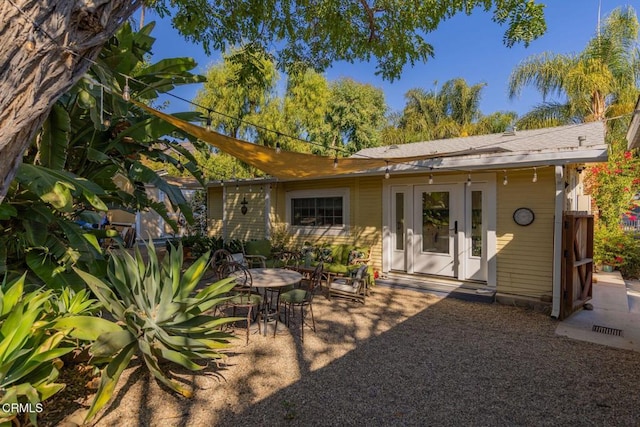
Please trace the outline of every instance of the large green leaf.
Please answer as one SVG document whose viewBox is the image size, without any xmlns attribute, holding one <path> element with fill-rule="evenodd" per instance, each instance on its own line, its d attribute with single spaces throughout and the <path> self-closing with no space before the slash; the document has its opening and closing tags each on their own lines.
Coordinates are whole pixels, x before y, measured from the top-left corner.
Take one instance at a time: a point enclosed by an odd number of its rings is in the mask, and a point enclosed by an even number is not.
<svg viewBox="0 0 640 427">
<path fill-rule="evenodd" d="M 11 218 L 16 216 L 18 212 L 17 211 L 15 207 L 11 205 L 6 203 L 2 203 L 1 205 L 0 203 L 0 220 L 7 220 Z"/>
<path fill-rule="evenodd" d="M 120 376 L 129 363 L 136 349 L 135 341 L 121 350 L 120 352 L 102 371 L 100 383 L 95 397 L 85 419 L 87 421 L 91 419 L 110 399 Z"/>
<path fill-rule="evenodd" d="M 70 287 L 75 290 L 80 290 L 81 286 L 76 277 L 61 266 L 52 260 L 50 256 L 45 252 L 33 249 L 26 254 L 26 262 L 30 269 L 44 282 L 52 289 L 61 289 L 65 287 Z"/>
<path fill-rule="evenodd" d="M 95 357 L 108 357 L 112 356 L 122 349 L 135 341 L 136 337 L 128 330 L 119 328 L 119 330 L 102 333 L 91 346 L 91 354 Z"/>
<path fill-rule="evenodd" d="M 14 307 L 23 296 L 24 284 L 26 276 L 26 272 L 22 276 L 8 283 L 2 282 L 2 297 L 0 303 L 0 316 L 3 316 L 12 311 Z"/>
<path fill-rule="evenodd" d="M 77 224 L 61 221 L 60 226 L 64 232 L 72 248 L 80 253 L 84 261 L 90 261 L 102 258 L 101 248 L 95 236 L 88 232 L 84 232 Z"/>
<path fill-rule="evenodd" d="M 57 330 L 69 330 L 68 335 L 74 338 L 82 340 L 93 341 L 97 340 L 102 334 L 122 331 L 122 328 L 114 322 L 98 317 L 92 316 L 77 315 L 59 318 L 52 323 L 51 328 Z"/>
<path fill-rule="evenodd" d="M 39 159 L 42 166 L 53 169 L 63 169 L 66 162 L 67 149 L 69 137 L 70 125 L 70 118 L 68 113 L 59 103 L 54 105 L 43 126 L 43 130 L 39 142 Z"/>
<path fill-rule="evenodd" d="M 73 194 L 75 193 L 79 196 L 83 196 L 95 209 L 106 211 L 107 207 L 98 196 L 104 193 L 103 189 L 94 183 L 83 178 L 78 177 L 66 171 L 54 170 L 40 166 L 22 163 L 19 168 L 16 179 L 44 201 L 50 204 L 60 211 L 67 212 L 71 211 L 73 203 Z"/>
<path fill-rule="evenodd" d="M 133 181 L 139 181 L 152 184 L 167 195 L 174 206 L 178 206 L 189 210 L 187 202 L 179 187 L 175 185 L 170 184 L 163 179 L 153 170 L 139 162 L 135 162 L 132 166 L 129 173 L 130 177 Z"/>
</svg>

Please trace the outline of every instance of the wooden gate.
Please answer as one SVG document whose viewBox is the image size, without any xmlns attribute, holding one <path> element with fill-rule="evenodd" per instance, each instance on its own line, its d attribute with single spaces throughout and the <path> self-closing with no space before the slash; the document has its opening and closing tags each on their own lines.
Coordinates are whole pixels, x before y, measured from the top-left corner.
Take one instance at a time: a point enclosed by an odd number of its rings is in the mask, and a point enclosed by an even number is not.
<svg viewBox="0 0 640 427">
<path fill-rule="evenodd" d="M 594 223 L 593 215 L 580 212 L 565 212 L 563 216 L 563 247 L 562 272 L 562 288 L 559 320 L 564 319 L 579 309 L 592 298 L 593 258 L 593 245 Z"/>
</svg>

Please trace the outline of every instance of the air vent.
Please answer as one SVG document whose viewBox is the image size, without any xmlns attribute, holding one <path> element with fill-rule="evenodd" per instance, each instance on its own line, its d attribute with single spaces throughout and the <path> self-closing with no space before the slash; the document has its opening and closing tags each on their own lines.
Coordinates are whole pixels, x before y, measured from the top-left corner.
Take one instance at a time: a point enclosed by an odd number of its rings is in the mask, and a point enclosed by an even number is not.
<svg viewBox="0 0 640 427">
<path fill-rule="evenodd" d="M 597 325 L 593 325 L 592 330 L 594 332 L 596 332 L 608 335 L 618 336 L 622 336 L 622 331 L 621 329 L 611 328 L 603 326 Z"/>
</svg>

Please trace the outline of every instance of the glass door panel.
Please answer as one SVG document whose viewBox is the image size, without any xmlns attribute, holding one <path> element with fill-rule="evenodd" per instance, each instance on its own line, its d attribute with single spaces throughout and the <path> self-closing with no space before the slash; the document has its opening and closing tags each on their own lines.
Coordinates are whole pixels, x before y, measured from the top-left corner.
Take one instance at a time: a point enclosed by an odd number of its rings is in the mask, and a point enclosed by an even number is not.
<svg viewBox="0 0 640 427">
<path fill-rule="evenodd" d="M 450 215 L 449 192 L 441 191 L 443 192 L 422 192 L 422 252 L 450 254 L 449 234 Z"/>
</svg>

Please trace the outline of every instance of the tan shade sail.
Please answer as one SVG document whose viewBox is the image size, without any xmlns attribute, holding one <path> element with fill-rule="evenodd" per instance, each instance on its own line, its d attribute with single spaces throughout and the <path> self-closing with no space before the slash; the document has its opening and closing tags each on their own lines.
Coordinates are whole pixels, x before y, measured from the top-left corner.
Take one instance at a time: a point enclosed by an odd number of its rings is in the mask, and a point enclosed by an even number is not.
<svg viewBox="0 0 640 427">
<path fill-rule="evenodd" d="M 322 177 L 347 174 L 369 170 L 383 168 L 388 165 L 387 159 L 347 158 L 339 158 L 337 164 L 334 168 L 334 158 L 309 154 L 285 151 L 278 153 L 275 149 L 236 139 L 190 123 L 159 111 L 132 100 L 135 105 L 162 119 L 193 136 L 214 146 L 224 152 L 250 165 L 255 167 L 276 178 L 286 179 Z M 389 162 L 396 163 L 406 163 L 435 156 L 421 156 L 417 158 L 394 158 Z"/>
</svg>

